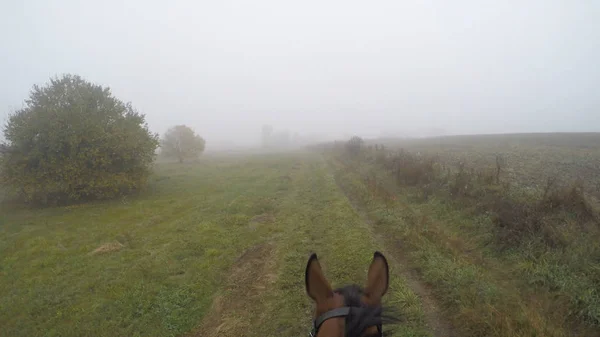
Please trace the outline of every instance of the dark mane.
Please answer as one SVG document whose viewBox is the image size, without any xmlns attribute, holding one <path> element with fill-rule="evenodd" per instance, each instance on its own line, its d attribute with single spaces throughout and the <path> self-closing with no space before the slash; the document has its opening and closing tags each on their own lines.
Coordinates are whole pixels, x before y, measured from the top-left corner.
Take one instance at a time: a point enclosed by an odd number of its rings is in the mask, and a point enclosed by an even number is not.
<svg viewBox="0 0 600 337">
<path fill-rule="evenodd" d="M 351 311 L 350 315 L 346 317 L 346 336 L 351 337 L 360 337 L 366 328 L 382 323 L 383 327 L 383 336 L 391 335 L 393 331 L 389 329 L 389 326 L 397 323 L 400 321 L 394 309 L 387 307 L 369 307 L 361 302 L 361 296 L 364 295 L 364 290 L 360 286 L 354 285 L 351 285 L 333 290 L 344 297 L 346 306 L 353 307 L 359 307 L 364 310 Z"/>
</svg>

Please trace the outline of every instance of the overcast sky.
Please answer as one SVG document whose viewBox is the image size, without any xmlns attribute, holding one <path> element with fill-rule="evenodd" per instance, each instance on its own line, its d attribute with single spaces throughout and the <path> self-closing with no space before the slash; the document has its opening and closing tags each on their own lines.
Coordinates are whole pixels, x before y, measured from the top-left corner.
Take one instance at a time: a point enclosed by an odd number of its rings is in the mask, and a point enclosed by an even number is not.
<svg viewBox="0 0 600 337">
<path fill-rule="evenodd" d="M 169 125 L 187 123 L 211 141 L 258 142 L 261 124 L 306 134 L 312 132 L 336 134 L 355 133 L 366 135 L 391 134 L 439 127 L 449 134 L 546 131 L 600 131 L 600 1 L 398 1 L 293 1 L 271 0 L 235 1 L 168 1 L 2 0 L 0 4 L 0 111 L 5 114 L 21 106 L 33 84 L 43 84 L 52 76 L 74 72 L 95 83 L 109 86 L 118 98 L 128 101 L 145 114 L 152 130 L 163 133 Z"/>
</svg>

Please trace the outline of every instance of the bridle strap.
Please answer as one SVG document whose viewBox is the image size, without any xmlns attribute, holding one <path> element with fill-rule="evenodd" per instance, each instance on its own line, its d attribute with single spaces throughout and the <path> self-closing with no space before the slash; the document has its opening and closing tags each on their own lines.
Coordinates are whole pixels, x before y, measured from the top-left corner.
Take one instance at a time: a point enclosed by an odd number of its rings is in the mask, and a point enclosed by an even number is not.
<svg viewBox="0 0 600 337">
<path fill-rule="evenodd" d="M 340 308 L 333 309 L 323 314 L 318 317 L 313 322 L 313 328 L 309 336 L 311 337 L 315 337 L 321 325 L 327 320 L 332 318 L 343 317 L 349 316 L 351 309 L 360 310 L 364 308 L 354 307 L 355 308 L 349 307 L 342 307 Z M 379 324 L 376 325 L 379 335 L 382 335 L 382 325 L 380 321 Z"/>
<path fill-rule="evenodd" d="M 340 307 L 342 308 L 337 308 L 329 311 L 323 314 L 316 319 L 313 323 L 313 331 L 316 333 L 321 325 L 327 320 L 333 318 L 340 317 L 344 317 L 349 315 L 351 308 L 349 307 Z"/>
</svg>

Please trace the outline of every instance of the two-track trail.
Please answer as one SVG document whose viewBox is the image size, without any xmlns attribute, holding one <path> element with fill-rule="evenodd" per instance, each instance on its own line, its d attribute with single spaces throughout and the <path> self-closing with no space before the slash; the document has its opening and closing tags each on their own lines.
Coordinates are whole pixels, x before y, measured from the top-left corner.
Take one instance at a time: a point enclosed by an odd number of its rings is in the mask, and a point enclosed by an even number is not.
<svg viewBox="0 0 600 337">
<path fill-rule="evenodd" d="M 386 304 L 398 308 L 402 322 L 395 328 L 394 336 L 452 336 L 452 330 L 440 314 L 434 301 L 427 288 L 407 266 L 401 245 L 395 245 L 378 233 L 358 203 L 352 201 L 337 182 L 331 169 L 323 158 L 315 154 L 299 154 L 294 164 L 281 172 L 284 191 L 268 219 L 276 230 L 260 244 L 244 252 L 230 269 L 221 290 L 213 298 L 212 307 L 192 336 L 302 336 L 308 333 L 310 326 L 312 305 L 304 291 L 304 269 L 307 257 L 314 251 L 318 254 L 327 276 L 335 287 L 350 283 L 364 284 L 367 268 L 374 250 L 381 250 L 389 258 L 392 276 Z"/>
<path fill-rule="evenodd" d="M 453 328 L 449 322 L 443 317 L 438 304 L 431 291 L 429 286 L 422 281 L 416 271 L 410 267 L 410 259 L 400 239 L 380 232 L 373 219 L 370 218 L 367 211 L 362 203 L 349 192 L 342 182 L 336 177 L 336 183 L 338 187 L 345 195 L 355 211 L 360 216 L 361 220 L 369 225 L 376 240 L 383 243 L 389 259 L 399 276 L 405 281 L 408 286 L 420 299 L 428 329 L 433 336 L 454 336 Z"/>
</svg>

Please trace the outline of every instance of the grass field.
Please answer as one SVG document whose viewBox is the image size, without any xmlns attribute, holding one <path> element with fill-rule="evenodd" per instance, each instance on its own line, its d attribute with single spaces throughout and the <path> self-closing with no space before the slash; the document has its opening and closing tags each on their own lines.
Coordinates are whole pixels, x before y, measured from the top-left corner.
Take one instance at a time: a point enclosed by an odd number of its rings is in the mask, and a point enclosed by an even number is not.
<svg viewBox="0 0 600 337">
<path fill-rule="evenodd" d="M 567 183 L 581 178 L 585 183 L 586 191 L 600 198 L 600 133 L 563 133 L 549 134 L 541 133 L 539 134 L 492 135 L 460 136 L 399 140 L 376 140 L 375 142 L 386 145 L 391 149 L 403 149 L 441 156 L 442 161 L 454 164 L 460 161 L 466 161 L 473 167 L 484 167 L 494 166 L 497 154 L 501 154 L 506 164 L 505 177 L 512 183 L 531 188 L 543 188 L 548 178 L 557 177 Z"/>
<path fill-rule="evenodd" d="M 600 134 L 546 134 L 536 135 L 472 136 L 386 142 L 388 159 L 383 159 L 383 152 L 368 151 L 363 155 L 352 157 L 334 150 L 330 160 L 340 183 L 363 207 L 373 222 L 389 233 L 386 237 L 403 240 L 413 266 L 420 271 L 421 278 L 433 287 L 436 296 L 446 310 L 446 317 L 452 321 L 461 335 L 512 336 L 554 336 L 585 335 L 596 336 L 600 334 L 600 236 L 597 201 L 594 197 L 600 166 L 585 166 L 600 161 Z M 558 183 L 567 186 L 576 178 L 581 180 L 585 196 L 559 191 L 560 200 L 549 203 L 543 196 L 546 179 L 552 176 L 560 179 Z M 497 154 L 508 160 L 498 183 L 479 181 L 478 170 L 492 168 Z M 422 173 L 421 182 L 403 183 L 397 177 L 409 178 Z M 393 172 L 377 163 L 395 162 Z M 406 150 L 421 154 L 422 158 L 406 155 Z M 457 163 L 462 161 L 466 168 L 457 172 Z M 589 206 L 577 208 L 583 197 Z M 394 156 L 402 148 L 405 155 Z M 452 191 L 457 185 L 464 190 Z M 433 163 L 427 158 L 435 155 Z M 565 170 L 564 163 L 572 166 Z"/>
<path fill-rule="evenodd" d="M 327 274 L 337 286 L 349 282 L 362 283 L 366 277 L 366 270 L 375 249 L 386 250 L 373 236 L 369 227 L 352 208 L 344 194 L 339 190 L 323 159 L 315 154 L 294 154 L 221 159 L 213 158 L 194 165 L 160 164 L 149 190 L 143 195 L 112 202 L 39 210 L 3 208 L 0 240 L 0 336 L 294 336 L 307 334 L 310 327 L 311 304 L 304 292 L 303 270 L 310 251 L 318 252 Z M 399 276 L 400 267 L 396 261 L 392 266 L 392 289 L 387 299 L 401 308 L 406 324 L 398 336 L 426 336 L 425 318 L 418 298 Z"/>
<path fill-rule="evenodd" d="M 209 156 L 194 164 L 158 163 L 148 191 L 119 200 L 56 208 L 32 209 L 4 202 L 0 214 L 0 336 L 304 336 L 310 331 L 312 305 L 304 291 L 304 267 L 309 254 L 316 251 L 333 286 L 364 282 L 373 250 L 381 250 L 389 259 L 392 274 L 387 303 L 399 309 L 402 320 L 394 336 L 597 336 L 600 328 L 594 317 L 600 318 L 600 284 L 595 276 L 600 274 L 598 237 L 595 228 L 573 238 L 579 245 L 543 250 L 537 245 L 500 251 L 491 243 L 491 218 L 462 209 L 455 201 L 438 195 L 422 201 L 418 187 L 399 187 L 390 175 L 372 164 L 351 162 L 332 154 L 302 151 L 281 154 L 260 154 L 232 156 Z M 583 149 L 581 139 L 574 144 L 561 142 L 565 152 L 598 151 L 596 145 Z M 518 178 L 521 166 L 531 169 L 524 156 L 516 156 L 512 168 Z M 510 150 L 534 151 L 521 142 Z M 470 148 L 474 158 L 484 150 Z M 377 176 L 376 186 L 368 179 Z M 585 159 L 595 163 L 596 157 Z"/>
<path fill-rule="evenodd" d="M 341 185 L 363 210 L 378 231 L 384 233 L 383 240 L 390 246 L 400 241 L 408 265 L 418 271 L 421 280 L 431 287 L 435 297 L 443 309 L 442 315 L 454 326 L 455 336 L 542 336 L 597 335 L 597 327 L 574 323 L 578 320 L 569 304 L 572 298 L 581 296 L 580 300 L 587 296 L 592 310 L 597 310 L 598 300 L 594 278 L 586 274 L 579 263 L 565 264 L 570 255 L 553 254 L 549 249 L 540 255 L 534 245 L 526 252 L 516 250 L 500 253 L 490 244 L 492 232 L 490 219 L 484 216 L 476 217 L 456 209 L 448 200 L 433 198 L 425 202 L 419 199 L 419 189 L 396 189 L 392 180 L 384 182 L 385 174 L 366 166 L 350 168 L 345 164 L 332 160 L 331 164 Z M 589 261 L 583 254 L 599 255 L 596 249 L 591 249 L 598 236 L 594 236 L 573 251 L 588 268 L 598 268 L 598 263 Z M 383 192 L 367 184 L 364 178 L 378 173 L 382 187 L 386 186 L 393 192 Z"/>
</svg>

